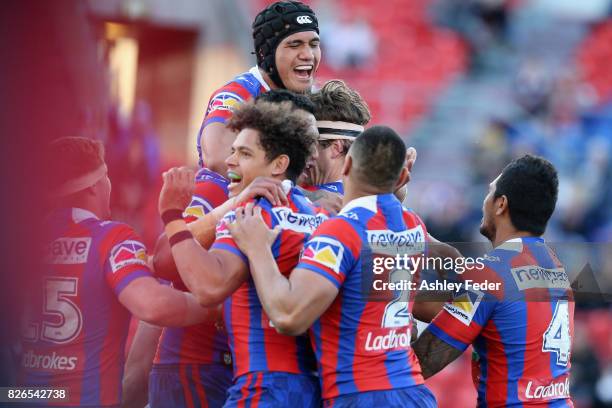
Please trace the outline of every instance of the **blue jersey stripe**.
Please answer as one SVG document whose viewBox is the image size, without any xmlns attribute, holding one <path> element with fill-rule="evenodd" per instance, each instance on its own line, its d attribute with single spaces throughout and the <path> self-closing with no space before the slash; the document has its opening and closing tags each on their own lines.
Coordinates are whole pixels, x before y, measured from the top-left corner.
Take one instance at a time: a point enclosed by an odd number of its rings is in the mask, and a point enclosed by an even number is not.
<svg viewBox="0 0 612 408">
<path fill-rule="evenodd" d="M 235 355 L 235 343 L 233 334 L 232 319 L 232 304 L 233 296 L 229 296 L 224 302 L 223 307 L 224 323 L 228 338 L 228 343 L 231 351 Z M 232 358 L 233 371 L 235 372 L 236 368 L 236 359 Z"/>
<path fill-rule="evenodd" d="M 268 353 L 262 353 L 260 348 L 265 348 L 265 344 L 264 331 L 262 330 L 262 308 L 257 295 L 256 288 L 251 278 L 249 278 L 248 289 L 248 298 L 250 311 L 249 320 L 249 333 L 248 337 L 249 359 L 249 367 L 261 367 L 261 370 L 267 370 L 268 363 L 266 357 Z"/>
<path fill-rule="evenodd" d="M 429 331 L 441 340 L 455 348 L 459 350 L 463 351 L 469 346 L 450 336 L 436 326 L 431 323 L 427 328 L 428 332 Z"/>
</svg>

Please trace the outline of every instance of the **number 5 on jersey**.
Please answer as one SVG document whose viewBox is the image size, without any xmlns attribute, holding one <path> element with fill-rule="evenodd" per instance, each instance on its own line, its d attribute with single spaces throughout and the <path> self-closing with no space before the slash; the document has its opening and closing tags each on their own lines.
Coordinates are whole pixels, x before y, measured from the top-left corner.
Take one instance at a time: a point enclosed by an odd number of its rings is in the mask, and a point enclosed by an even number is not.
<svg viewBox="0 0 612 408">
<path fill-rule="evenodd" d="M 75 303 L 68 298 L 77 296 L 78 284 L 78 278 L 67 278 L 56 277 L 52 278 L 46 278 L 44 286 L 44 295 L 43 314 L 48 316 L 42 323 L 42 329 L 38 322 L 32 322 L 25 328 L 23 336 L 25 340 L 35 342 L 40 338 L 47 341 L 60 344 L 67 343 L 73 340 L 80 334 L 83 323 L 82 313 Z"/>
</svg>

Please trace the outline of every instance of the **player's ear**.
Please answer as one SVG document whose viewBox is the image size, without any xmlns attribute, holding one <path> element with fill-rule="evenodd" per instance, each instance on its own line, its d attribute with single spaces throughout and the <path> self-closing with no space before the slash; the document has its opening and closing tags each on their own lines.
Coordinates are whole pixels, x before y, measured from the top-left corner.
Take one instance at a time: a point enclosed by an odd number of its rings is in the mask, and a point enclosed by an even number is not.
<svg viewBox="0 0 612 408">
<path fill-rule="evenodd" d="M 495 201 L 495 214 L 499 216 L 503 215 L 504 213 L 508 211 L 508 201 L 507 196 L 503 195 L 501 196 L 496 198 Z"/>
<path fill-rule="evenodd" d="M 281 154 L 272 161 L 272 176 L 279 176 L 285 173 L 289 165 L 290 161 L 289 157 L 285 154 Z"/>
<path fill-rule="evenodd" d="M 342 176 L 347 176 L 349 173 L 352 167 L 352 158 L 350 154 L 347 154 L 347 155 L 344 162 L 342 170 Z"/>
<path fill-rule="evenodd" d="M 396 190 L 402 187 L 410 181 L 410 173 L 407 167 L 402 167 L 400 174 L 396 183 L 394 190 Z"/>
<path fill-rule="evenodd" d="M 342 141 L 343 140 L 334 140 L 331 145 L 330 147 L 333 149 L 333 158 L 337 158 L 338 157 L 343 153 L 344 147 Z"/>
</svg>

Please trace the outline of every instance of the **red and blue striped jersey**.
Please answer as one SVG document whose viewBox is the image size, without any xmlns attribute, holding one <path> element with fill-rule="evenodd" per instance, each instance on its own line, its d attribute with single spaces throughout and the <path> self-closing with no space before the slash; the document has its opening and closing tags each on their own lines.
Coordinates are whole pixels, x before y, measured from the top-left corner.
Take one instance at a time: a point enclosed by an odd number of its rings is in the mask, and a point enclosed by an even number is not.
<svg viewBox="0 0 612 408">
<path fill-rule="evenodd" d="M 283 372 L 302 374 L 312 374 L 317 369 L 307 335 L 294 337 L 282 335 L 276 332 L 260 303 L 253 280 L 249 278 L 224 302 L 224 317 L 234 364 L 234 375 L 237 377 L 250 372 L 261 371 Z M 304 242 L 322 221 L 326 219 L 298 189 L 293 187 L 287 197 L 289 202 L 288 206 L 273 206 L 264 198 L 258 200 L 258 204 L 262 209 L 263 218 L 270 228 L 281 226 L 281 232 L 273 244 L 271 249 L 280 271 L 285 275 L 289 274 L 297 264 Z M 226 226 L 235 219 L 235 213 L 231 210 L 217 226 L 217 238 L 211 249 L 218 251 L 227 251 L 238 256 L 248 265 L 248 260 L 235 244 Z"/>
<path fill-rule="evenodd" d="M 207 364 L 218 363 L 229 364 L 230 360 L 229 349 L 227 342 L 227 335 L 221 321 L 223 316 L 219 315 L 219 322 L 207 322 L 184 328 L 175 328 L 167 327 L 163 329 L 154 361 L 154 364 Z M 192 222 L 208 213 L 228 199 L 228 193 L 227 189 L 228 181 L 220 175 L 205 168 L 201 168 L 195 176 L 195 188 L 191 203 L 186 209 L 183 216 L 187 222 Z M 187 291 L 186 287 L 180 282 L 174 282 L 174 287 L 180 290 Z"/>
<path fill-rule="evenodd" d="M 412 324 L 410 315 L 413 299 L 403 298 L 397 293 L 384 293 L 386 301 L 377 300 L 373 292 L 371 259 L 387 246 L 400 251 L 410 249 L 411 254 L 416 256 L 424 251 L 427 234 L 425 225 L 415 213 L 402 207 L 401 203 L 391 194 L 374 196 L 365 196 L 349 202 L 336 217 L 331 218 L 320 226 L 305 245 L 297 268 L 309 270 L 326 278 L 339 289 L 337 298 L 310 329 L 310 336 L 319 366 L 323 398 L 328 399 L 351 393 L 407 387 L 424 383 L 420 366 L 410 344 L 411 328 Z M 413 280 L 418 280 L 417 274 Z"/>
<path fill-rule="evenodd" d="M 343 181 L 339 180 L 339 181 L 310 186 L 306 185 L 300 187 L 308 191 L 314 191 L 323 190 L 342 195 L 344 195 Z"/>
<path fill-rule="evenodd" d="M 231 117 L 233 110 L 240 104 L 251 99 L 256 98 L 259 94 L 270 90 L 269 86 L 265 82 L 257 66 L 255 66 L 248 71 L 236 77 L 214 92 L 209 101 L 202 124 L 199 131 L 197 139 L 197 148 L 200 162 L 200 166 L 204 166 L 202 151 L 202 135 L 205 127 L 212 123 L 219 123 L 226 124 Z"/>
<path fill-rule="evenodd" d="M 107 406 L 118 405 L 121 400 L 121 382 L 124 365 L 124 349 L 131 313 L 118 301 L 118 296 L 129 283 L 138 278 L 152 276 L 146 262 L 146 249 L 131 227 L 121 223 L 98 220 L 94 214 L 81 209 L 69 208 L 54 212 L 48 219 L 48 245 L 45 249 L 46 255 L 40 290 L 29 303 L 28 324 L 24 331 L 23 384 L 30 386 L 69 388 L 69 401 L 55 404 L 75 406 Z"/>
<path fill-rule="evenodd" d="M 541 238 L 531 237 L 507 241 L 485 256 L 483 270 L 470 269 L 462 275 L 463 283 L 469 282 L 500 284 L 486 291 L 476 290 L 463 286 L 430 325 L 427 330 L 456 349 L 463 350 L 472 343 L 478 355 L 480 376 L 477 385 L 479 406 L 492 407 L 533 405 L 552 406 L 572 406 L 569 394 L 570 353 L 573 334 L 574 303 L 567 274 L 554 253 Z"/>
</svg>

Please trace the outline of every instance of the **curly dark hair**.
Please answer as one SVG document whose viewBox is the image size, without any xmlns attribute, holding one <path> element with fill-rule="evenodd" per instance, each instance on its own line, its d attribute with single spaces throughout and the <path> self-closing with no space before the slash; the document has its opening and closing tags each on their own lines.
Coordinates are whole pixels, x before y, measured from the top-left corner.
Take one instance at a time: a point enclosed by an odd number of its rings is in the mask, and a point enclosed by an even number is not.
<svg viewBox="0 0 612 408">
<path fill-rule="evenodd" d="M 545 231 L 547 223 L 554 211 L 558 194 L 558 177 L 557 172 L 553 165 L 544 158 L 527 154 L 513 161 L 504 168 L 496 184 L 495 198 L 505 195 L 508 201 L 511 222 L 518 231 L 525 231 L 541 236 Z"/>
<path fill-rule="evenodd" d="M 315 107 L 309 97 L 303 94 L 298 94 L 285 89 L 275 89 L 260 94 L 256 97 L 255 101 L 265 101 L 273 103 L 288 101 L 292 102 L 296 109 L 301 109 L 309 113 L 314 115 Z"/>
<path fill-rule="evenodd" d="M 270 103 L 262 100 L 243 104 L 235 111 L 227 126 L 231 129 L 238 132 L 246 128 L 255 130 L 259 132 L 259 144 L 266 153 L 266 160 L 271 161 L 283 154 L 289 156 L 289 165 L 286 171 L 286 177 L 295 182 L 305 167 L 306 161 L 318 136 L 312 122 L 305 113 L 295 109 L 291 102 Z"/>
</svg>

